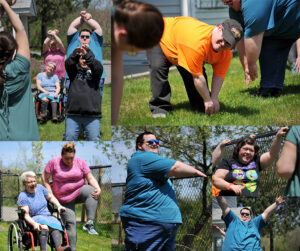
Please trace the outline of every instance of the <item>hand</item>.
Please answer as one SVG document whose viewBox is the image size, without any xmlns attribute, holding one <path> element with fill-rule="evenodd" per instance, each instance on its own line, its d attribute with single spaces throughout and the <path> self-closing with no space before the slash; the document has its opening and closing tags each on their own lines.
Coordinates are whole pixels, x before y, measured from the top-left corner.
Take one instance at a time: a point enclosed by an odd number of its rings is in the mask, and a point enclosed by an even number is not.
<svg viewBox="0 0 300 251">
<path fill-rule="evenodd" d="M 215 113 L 219 112 L 220 108 L 220 107 L 218 99 L 212 99 L 213 104 L 214 108 L 214 113 Z"/>
<path fill-rule="evenodd" d="M 208 100 L 210 101 L 206 101 L 204 102 L 205 108 L 205 114 L 210 115 L 214 113 L 214 105 L 212 100 Z"/>
<path fill-rule="evenodd" d="M 84 21 L 88 21 L 88 20 L 92 19 L 92 15 L 90 13 L 86 13 L 84 17 Z"/>
<path fill-rule="evenodd" d="M 258 76 L 257 69 L 257 65 L 255 64 L 253 65 L 248 65 L 249 69 L 249 72 L 250 78 L 253 82 Z"/>
<path fill-rule="evenodd" d="M 43 229 L 42 228 L 41 224 L 35 222 L 33 226 L 33 227 L 35 231 L 39 232 Z"/>
<path fill-rule="evenodd" d="M 60 32 L 59 31 L 58 29 L 55 29 L 54 32 L 56 35 Z"/>
<path fill-rule="evenodd" d="M 300 73 L 300 57 L 297 57 L 295 65 L 294 69 L 295 67 L 296 72 Z"/>
<path fill-rule="evenodd" d="M 281 127 L 276 134 L 276 137 L 282 138 L 281 137 L 286 135 L 288 133 L 289 129 L 288 127 Z"/>
<path fill-rule="evenodd" d="M 98 199 L 99 196 L 101 192 L 101 189 L 100 188 L 96 188 L 91 194 L 94 199 Z"/>
<path fill-rule="evenodd" d="M 219 226 L 215 225 L 212 226 L 218 230 L 221 230 Z"/>
<path fill-rule="evenodd" d="M 231 192 L 232 191 L 237 195 L 241 195 L 242 193 L 242 191 L 239 185 L 231 185 L 230 188 Z"/>
<path fill-rule="evenodd" d="M 278 198 L 277 196 L 275 201 L 277 206 L 285 202 L 284 197 L 283 196 L 279 196 Z"/>
<path fill-rule="evenodd" d="M 85 55 L 87 52 L 86 48 L 87 50 L 87 45 L 83 45 L 80 47 L 76 48 L 77 50 L 77 54 L 81 56 Z"/>
<path fill-rule="evenodd" d="M 245 73 L 245 81 L 248 87 L 250 84 L 250 75 L 248 66 L 245 70 L 244 75 Z"/>
<path fill-rule="evenodd" d="M 230 139 L 227 139 L 223 140 L 223 141 L 219 143 L 220 148 L 224 148 L 225 146 L 231 142 L 231 140 Z"/>
<path fill-rule="evenodd" d="M 66 208 L 60 205 L 59 207 L 58 205 L 58 210 L 60 214 L 66 211 Z"/>
<path fill-rule="evenodd" d="M 54 96 L 54 98 L 57 98 L 58 96 L 59 95 L 55 93 Z"/>
</svg>

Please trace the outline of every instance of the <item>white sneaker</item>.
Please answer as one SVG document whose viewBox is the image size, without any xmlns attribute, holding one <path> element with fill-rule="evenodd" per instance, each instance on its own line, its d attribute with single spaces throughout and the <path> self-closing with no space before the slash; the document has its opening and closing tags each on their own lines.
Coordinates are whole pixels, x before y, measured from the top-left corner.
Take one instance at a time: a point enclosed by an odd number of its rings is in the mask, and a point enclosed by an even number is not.
<svg viewBox="0 0 300 251">
<path fill-rule="evenodd" d="M 166 118 L 166 114 L 164 113 L 156 113 L 151 116 L 154 118 Z"/>
</svg>

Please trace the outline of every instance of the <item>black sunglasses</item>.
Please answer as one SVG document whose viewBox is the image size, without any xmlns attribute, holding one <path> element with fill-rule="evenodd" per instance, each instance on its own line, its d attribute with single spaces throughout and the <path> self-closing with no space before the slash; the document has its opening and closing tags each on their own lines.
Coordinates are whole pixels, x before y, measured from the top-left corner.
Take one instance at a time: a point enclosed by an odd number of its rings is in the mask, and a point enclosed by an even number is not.
<svg viewBox="0 0 300 251">
<path fill-rule="evenodd" d="M 249 216 L 251 215 L 248 213 L 243 213 L 242 211 L 241 215 L 244 216 L 250 217 Z"/>
<path fill-rule="evenodd" d="M 151 139 L 148 141 L 145 142 L 149 144 L 149 145 L 153 145 L 155 142 L 157 146 L 158 144 L 159 146 L 159 140 L 157 139 L 155 140 Z"/>
<path fill-rule="evenodd" d="M 84 38 L 89 39 L 91 37 L 88 35 L 82 35 L 80 36 L 83 40 Z"/>
</svg>

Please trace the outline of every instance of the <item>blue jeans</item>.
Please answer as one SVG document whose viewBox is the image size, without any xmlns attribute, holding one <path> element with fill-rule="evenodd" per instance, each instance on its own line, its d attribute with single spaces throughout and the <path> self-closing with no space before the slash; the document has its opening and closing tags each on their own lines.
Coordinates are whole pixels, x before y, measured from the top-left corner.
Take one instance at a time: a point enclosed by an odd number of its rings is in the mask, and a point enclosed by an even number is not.
<svg viewBox="0 0 300 251">
<path fill-rule="evenodd" d="M 180 224 L 176 223 L 170 223 L 148 222 L 142 221 L 125 217 L 121 217 L 124 229 L 126 235 L 125 240 L 125 247 L 123 251 L 175 251 L 175 242 L 176 238 L 177 230 Z"/>
<path fill-rule="evenodd" d="M 67 116 L 65 125 L 66 129 L 65 136 L 65 140 L 70 141 L 74 141 L 78 140 L 78 138 L 80 131 L 81 127 L 83 128 L 85 137 L 86 137 L 88 141 L 100 141 L 100 118 L 91 117 L 77 116 Z"/>
<path fill-rule="evenodd" d="M 288 39 L 264 38 L 262 44 L 261 52 L 259 59 L 261 73 L 261 77 L 260 86 L 263 88 L 272 88 L 283 89 L 283 85 L 284 83 L 286 66 L 289 52 L 292 45 L 295 40 Z"/>
</svg>

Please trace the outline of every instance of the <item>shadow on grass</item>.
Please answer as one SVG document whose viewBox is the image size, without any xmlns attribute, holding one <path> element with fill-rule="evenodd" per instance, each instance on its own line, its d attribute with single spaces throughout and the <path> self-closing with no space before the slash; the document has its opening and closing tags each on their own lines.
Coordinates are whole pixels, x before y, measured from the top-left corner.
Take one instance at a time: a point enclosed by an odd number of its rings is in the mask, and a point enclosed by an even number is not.
<svg viewBox="0 0 300 251">
<path fill-rule="evenodd" d="M 220 103 L 220 111 L 232 114 L 237 114 L 242 115 L 246 117 L 250 115 L 256 114 L 260 112 L 260 110 L 253 107 L 250 108 L 246 106 L 242 106 L 232 107 L 221 102 Z M 180 102 L 182 103 L 178 103 L 172 106 L 172 111 L 177 111 L 175 110 L 181 109 L 186 111 L 199 112 L 199 113 L 204 115 L 204 113 L 195 108 L 191 106 L 189 102 Z"/>
<path fill-rule="evenodd" d="M 283 90 L 281 94 L 281 96 L 289 95 L 290 94 L 300 94 L 300 81 L 299 79 L 299 84 L 296 83 L 291 85 L 284 86 Z M 257 87 L 251 87 L 240 91 L 240 93 L 249 93 L 249 95 L 251 95 L 255 93 L 258 89 Z"/>
</svg>

